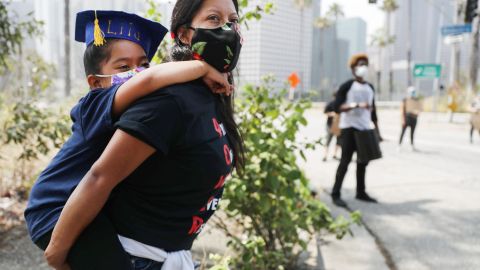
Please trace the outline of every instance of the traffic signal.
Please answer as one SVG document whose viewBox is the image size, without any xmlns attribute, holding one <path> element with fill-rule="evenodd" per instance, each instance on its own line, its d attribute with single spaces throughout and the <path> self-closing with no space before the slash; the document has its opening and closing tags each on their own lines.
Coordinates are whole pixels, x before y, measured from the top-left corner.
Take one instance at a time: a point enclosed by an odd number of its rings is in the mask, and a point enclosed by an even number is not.
<svg viewBox="0 0 480 270">
<path fill-rule="evenodd" d="M 472 23 L 473 20 L 476 15 L 477 17 L 478 1 L 479 0 L 468 0 L 467 3 L 466 10 L 465 23 Z"/>
</svg>

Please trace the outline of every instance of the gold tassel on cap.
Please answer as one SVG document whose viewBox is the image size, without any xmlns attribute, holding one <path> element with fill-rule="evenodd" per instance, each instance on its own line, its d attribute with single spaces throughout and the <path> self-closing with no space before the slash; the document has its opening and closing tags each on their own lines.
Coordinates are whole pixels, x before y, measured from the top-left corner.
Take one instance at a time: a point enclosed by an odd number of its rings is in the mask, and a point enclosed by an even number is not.
<svg viewBox="0 0 480 270">
<path fill-rule="evenodd" d="M 96 46 L 100 46 L 104 45 L 105 41 L 104 34 L 99 25 L 99 21 L 98 20 L 96 11 L 95 11 L 94 30 L 94 43 L 92 43 Z"/>
</svg>

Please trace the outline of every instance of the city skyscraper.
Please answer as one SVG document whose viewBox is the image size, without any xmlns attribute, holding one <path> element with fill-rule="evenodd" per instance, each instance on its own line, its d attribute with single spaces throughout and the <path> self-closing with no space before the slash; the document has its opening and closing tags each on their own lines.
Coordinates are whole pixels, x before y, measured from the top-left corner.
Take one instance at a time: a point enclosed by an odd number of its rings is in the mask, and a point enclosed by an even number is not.
<svg viewBox="0 0 480 270">
<path fill-rule="evenodd" d="M 367 45 L 367 24 L 363 19 L 359 18 L 347 18 L 338 21 L 337 26 L 337 39 L 345 41 L 349 44 L 345 52 L 344 50 L 339 57 L 338 82 L 341 83 L 346 80 L 352 77 L 352 73 L 347 64 L 349 58 L 353 55 L 359 53 L 365 53 Z"/>
<path fill-rule="evenodd" d="M 320 99 L 324 100 L 329 99 L 332 93 L 337 90 L 340 84 L 351 77 L 351 72 L 348 66 L 348 60 L 350 56 L 356 53 L 364 53 L 367 49 L 367 26 L 365 21 L 360 18 L 348 18 L 346 19 L 341 19 L 335 24 L 329 27 L 322 29 L 315 29 L 314 34 L 312 58 L 312 88 L 319 91 Z"/>
<path fill-rule="evenodd" d="M 295 72 L 300 76 L 301 82 L 299 90 L 305 92 L 310 90 L 311 86 L 312 47 L 312 43 L 314 12 L 314 7 L 318 6 L 319 0 L 314 0 L 312 5 L 302 9 L 296 6 L 293 1 L 276 1 L 273 15 L 264 15 L 260 21 L 250 21 L 248 29 L 243 28 L 243 33 L 245 41 L 242 51 L 238 70 L 240 75 L 239 80 L 240 85 L 247 83 L 259 83 L 262 76 L 269 74 L 274 74 L 277 79 L 276 87 L 283 87 L 290 73 Z M 265 1 L 255 0 L 251 4 L 260 4 Z"/>
<path fill-rule="evenodd" d="M 38 52 L 46 61 L 55 65 L 56 67 L 62 67 L 64 59 L 64 41 L 64 0 L 35 1 L 29 0 L 31 3 L 31 7 L 35 14 L 35 18 L 44 22 L 44 36 L 36 41 L 35 47 Z M 74 41 L 75 33 L 75 25 L 76 13 L 84 10 L 103 9 L 119 10 L 131 13 L 142 13 L 146 11 L 146 2 L 141 0 L 104 0 L 100 1 L 90 0 L 82 1 L 71 1 L 70 8 L 70 39 L 71 53 L 72 79 L 80 81 L 84 81 L 83 53 L 85 49 L 85 44 Z M 59 69 L 60 76 L 64 69 Z"/>
<path fill-rule="evenodd" d="M 442 64 L 442 76 L 440 83 L 446 85 L 451 84 L 449 76 L 451 59 L 451 51 L 453 46 L 445 44 L 441 35 L 441 27 L 447 25 L 451 25 L 456 23 L 463 24 L 463 19 L 458 22 L 454 21 L 455 13 L 455 1 L 443 0 L 435 1 L 409 1 L 412 5 L 411 31 L 412 65 L 426 63 L 435 63 Z M 407 87 L 407 64 L 408 23 L 408 0 L 398 0 L 399 9 L 393 15 L 391 32 L 396 36 L 396 41 L 393 47 L 393 53 L 392 57 L 393 63 L 394 89 L 394 99 L 401 99 L 405 94 L 405 90 Z M 468 57 L 470 45 L 470 38 L 467 37 L 460 45 L 461 49 L 460 69 L 462 73 L 468 71 L 469 62 Z M 432 80 L 420 80 L 415 83 L 423 95 L 432 95 L 434 92 L 434 85 Z"/>
</svg>

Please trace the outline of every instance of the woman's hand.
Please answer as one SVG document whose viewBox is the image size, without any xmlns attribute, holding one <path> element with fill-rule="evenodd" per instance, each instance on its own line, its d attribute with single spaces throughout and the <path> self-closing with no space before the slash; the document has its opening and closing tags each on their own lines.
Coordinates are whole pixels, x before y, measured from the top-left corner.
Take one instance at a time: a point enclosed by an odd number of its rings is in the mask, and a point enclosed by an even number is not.
<svg viewBox="0 0 480 270">
<path fill-rule="evenodd" d="M 235 88 L 228 82 L 228 74 L 226 73 L 221 73 L 217 71 L 217 70 L 210 66 L 207 67 L 207 72 L 203 78 L 203 80 L 207 86 L 211 89 L 212 92 L 218 94 L 223 93 L 228 96 L 230 96 Z"/>
<path fill-rule="evenodd" d="M 66 261 L 68 253 L 68 250 L 63 250 L 65 251 L 60 250 L 49 244 L 44 253 L 44 256 L 49 266 L 50 266 L 56 270 L 70 270 L 70 268 Z"/>
</svg>

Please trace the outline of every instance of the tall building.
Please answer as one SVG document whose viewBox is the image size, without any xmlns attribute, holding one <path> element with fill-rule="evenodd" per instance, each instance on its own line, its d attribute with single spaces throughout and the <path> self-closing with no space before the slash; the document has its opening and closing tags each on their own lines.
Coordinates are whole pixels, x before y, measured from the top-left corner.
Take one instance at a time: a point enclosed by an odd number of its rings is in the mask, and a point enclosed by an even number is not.
<svg viewBox="0 0 480 270">
<path fill-rule="evenodd" d="M 36 49 L 46 61 L 53 64 L 58 67 L 58 74 L 60 78 L 64 77 L 62 65 L 64 64 L 65 54 L 64 46 L 65 42 L 64 33 L 65 22 L 64 17 L 64 0 L 34 1 L 30 0 L 35 16 L 35 18 L 44 22 L 44 33 L 42 37 L 36 40 Z M 90 0 L 82 1 L 70 1 L 70 27 L 71 67 L 72 72 L 71 77 L 75 84 L 79 84 L 84 83 L 83 53 L 85 49 L 85 44 L 74 41 L 75 33 L 75 22 L 77 12 L 85 10 L 118 10 L 133 13 L 141 14 L 146 11 L 146 2 L 141 0 L 104 0 L 100 1 Z"/>
<path fill-rule="evenodd" d="M 348 18 L 340 20 L 337 24 L 337 37 L 340 39 L 347 40 L 349 43 L 348 56 L 358 53 L 365 53 L 367 45 L 367 24 L 363 19 L 359 18 Z"/>
<path fill-rule="evenodd" d="M 249 28 L 243 26 L 244 45 L 238 67 L 238 81 L 240 85 L 247 83 L 259 83 L 263 75 L 272 74 L 276 76 L 278 88 L 285 86 L 288 76 L 294 71 L 300 76 L 301 82 L 298 88 L 304 93 L 311 90 L 312 41 L 314 14 L 314 7 L 320 7 L 320 0 L 314 0 L 311 6 L 300 8 L 296 6 L 293 0 L 275 1 L 275 7 L 272 15 L 264 15 L 260 21 L 248 21 Z M 64 45 L 64 0 L 55 0 L 43 1 L 28 0 L 37 20 L 38 19 L 44 21 L 44 34 L 42 39 L 36 40 L 34 46 L 44 59 L 58 67 L 57 89 L 62 89 L 64 74 L 63 64 L 65 60 Z M 85 86 L 83 60 L 84 44 L 74 41 L 75 16 L 77 12 L 88 9 L 105 9 L 120 10 L 132 13 L 143 14 L 148 7 L 145 0 L 85 0 L 83 1 L 70 1 L 70 17 L 71 75 L 74 87 L 83 89 Z M 168 28 L 173 7 L 175 1 L 157 1 L 160 5 L 162 15 L 162 23 Z M 264 4 L 267 0 L 250 0 L 251 6 Z"/>
<path fill-rule="evenodd" d="M 434 1 L 410 1 L 412 5 L 411 31 L 412 65 L 424 63 L 437 63 L 442 64 L 442 77 L 439 82 L 446 85 L 451 84 L 449 74 L 452 48 L 453 46 L 445 44 L 441 35 L 441 26 L 454 24 L 455 6 L 454 1 L 444 0 L 438 0 Z M 393 74 L 394 80 L 393 99 L 401 99 L 405 94 L 405 90 L 407 87 L 407 65 L 408 21 L 408 0 L 398 0 L 399 9 L 393 14 L 391 27 L 391 33 L 395 35 L 396 41 L 393 47 Z M 462 73 L 467 74 L 469 63 L 468 56 L 470 49 L 470 38 L 467 37 L 460 45 L 461 49 L 460 69 Z M 413 83 L 419 87 L 420 93 L 427 96 L 435 93 L 433 80 L 418 80 Z"/>
<path fill-rule="evenodd" d="M 245 41 L 242 51 L 238 70 L 240 75 L 239 79 L 240 85 L 247 83 L 259 83 L 263 75 L 272 74 L 276 76 L 277 80 L 276 87 L 284 87 L 288 77 L 292 72 L 296 72 L 302 81 L 299 87 L 299 91 L 305 92 L 311 90 L 311 73 L 313 21 L 314 19 L 314 8 L 311 6 L 301 9 L 295 5 L 293 0 L 284 0 L 280 1 L 275 1 L 275 8 L 273 14 L 269 15 L 264 15 L 260 21 L 250 21 L 248 29 L 243 28 L 243 33 Z M 252 4 L 260 4 L 266 2 L 262 0 L 253 0 Z M 319 0 L 314 0 L 313 6 L 318 5 Z"/>
<path fill-rule="evenodd" d="M 366 53 L 367 41 L 367 24 L 363 19 L 359 18 L 348 18 L 339 20 L 336 27 L 337 33 L 337 39 L 345 41 L 348 43 L 348 48 L 339 57 L 339 66 L 338 75 L 339 73 L 338 82 L 340 83 L 352 77 L 351 71 L 347 64 L 349 58 L 353 55 L 359 53 Z"/>
<path fill-rule="evenodd" d="M 351 77 L 351 72 L 348 66 L 348 60 L 350 56 L 356 53 L 362 53 L 366 52 L 367 42 L 367 26 L 365 21 L 360 18 L 349 18 L 340 20 L 335 24 L 325 29 L 315 29 L 314 34 L 312 58 L 312 88 L 319 92 L 320 99 L 325 100 L 330 99 L 331 94 L 338 89 L 339 85 Z"/>
</svg>

